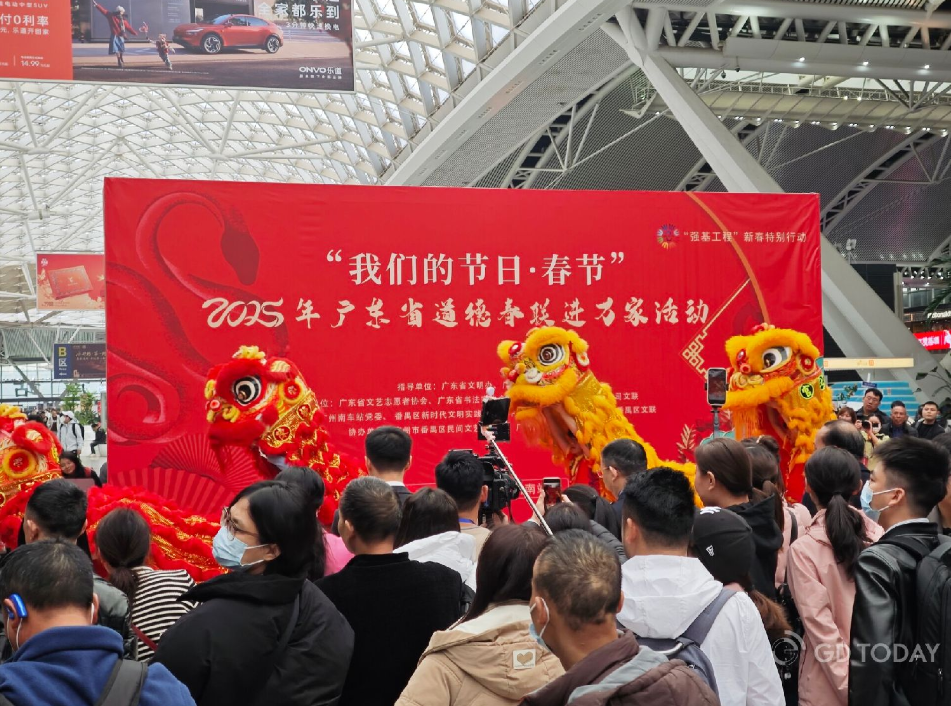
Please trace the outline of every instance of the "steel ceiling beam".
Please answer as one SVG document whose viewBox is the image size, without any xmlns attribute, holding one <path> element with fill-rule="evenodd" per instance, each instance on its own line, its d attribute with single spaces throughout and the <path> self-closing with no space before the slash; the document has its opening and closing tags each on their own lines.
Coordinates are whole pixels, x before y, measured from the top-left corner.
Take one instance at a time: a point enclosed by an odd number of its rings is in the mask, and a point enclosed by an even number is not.
<svg viewBox="0 0 951 706">
<path fill-rule="evenodd" d="M 548 66 L 559 54 L 563 55 L 578 45 L 621 7 L 626 6 L 629 0 L 565 0 L 540 26 L 469 92 L 466 96 L 400 164 L 396 170 L 386 181 L 391 185 L 416 185 L 424 183 L 427 177 L 440 167 L 445 159 L 473 133 L 486 123 L 516 96 L 521 89 L 544 74 Z"/>
<path fill-rule="evenodd" d="M 942 138 L 935 134 L 927 132 L 916 132 L 905 139 L 871 163 L 836 195 L 824 208 L 821 217 L 821 230 L 827 236 L 832 234 L 848 213 L 868 195 L 882 179 L 887 179 L 911 159 L 916 157 L 917 151 L 925 148 Z"/>
<path fill-rule="evenodd" d="M 617 41 L 647 76 L 695 145 L 730 192 L 782 193 L 782 189 L 766 170 L 735 138 L 703 101 L 665 60 L 660 50 L 647 39 L 648 34 L 631 8 L 618 12 L 617 22 L 604 25 L 605 32 Z M 934 367 L 932 358 L 903 324 L 826 238 L 821 236 L 823 323 L 846 355 L 857 357 L 914 357 L 915 369 L 883 372 L 883 374 L 908 382 L 930 396 L 937 392 L 938 385 L 929 380 L 915 380 L 915 373 L 929 371 Z M 652 9 L 648 14 L 647 27 L 657 20 L 651 16 L 667 10 Z"/>
</svg>

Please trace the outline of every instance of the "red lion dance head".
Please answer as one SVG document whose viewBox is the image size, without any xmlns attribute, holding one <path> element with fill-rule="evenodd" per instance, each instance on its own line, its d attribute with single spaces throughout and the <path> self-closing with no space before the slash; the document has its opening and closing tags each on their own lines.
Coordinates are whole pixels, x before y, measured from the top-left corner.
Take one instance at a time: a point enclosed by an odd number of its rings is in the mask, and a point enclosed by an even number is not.
<svg viewBox="0 0 951 706">
<path fill-rule="evenodd" d="M 16 538 L 23 512 L 33 488 L 49 480 L 60 477 L 59 457 L 62 448 L 56 436 L 43 424 L 27 421 L 26 417 L 17 406 L 0 405 L 0 506 L 0 540 L 8 547 L 16 546 Z"/>
<path fill-rule="evenodd" d="M 323 423 L 324 417 L 314 394 L 293 362 L 281 357 L 268 358 L 258 347 L 242 346 L 231 361 L 217 366 L 210 371 L 205 390 L 207 419 L 210 424 L 209 436 L 215 446 L 233 445 L 256 448 L 276 465 L 309 467 L 321 476 L 326 486 L 325 501 L 319 516 L 323 522 L 329 523 L 346 483 L 359 474 L 359 467 L 335 451 Z"/>
</svg>

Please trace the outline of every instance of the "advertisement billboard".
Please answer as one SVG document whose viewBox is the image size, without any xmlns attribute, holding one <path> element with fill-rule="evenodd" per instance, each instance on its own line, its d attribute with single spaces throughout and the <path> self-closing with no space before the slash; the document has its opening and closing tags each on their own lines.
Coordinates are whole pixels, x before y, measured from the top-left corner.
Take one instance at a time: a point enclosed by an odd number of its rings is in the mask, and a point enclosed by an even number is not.
<svg viewBox="0 0 951 706">
<path fill-rule="evenodd" d="M 105 267 L 104 258 L 101 253 L 36 253 L 37 281 L 37 309 L 41 311 L 84 310 L 105 310 Z"/>
<path fill-rule="evenodd" d="M 350 92 L 354 90 L 352 0 L 117 0 L 57 0 L 34 0 L 30 2 L 0 3 L 0 79 L 75 81 L 269 88 L 291 90 Z"/>
<path fill-rule="evenodd" d="M 764 321 L 806 332 L 820 347 L 822 339 L 818 197 L 813 195 L 445 189 L 106 179 L 105 195 L 111 480 L 190 496 L 178 500 L 214 511 L 251 477 L 220 468 L 208 447 L 205 390 L 209 368 L 230 361 L 242 345 L 293 360 L 316 395 L 337 448 L 362 461 L 367 431 L 387 423 L 407 428 L 414 440 L 410 487 L 433 482 L 433 468 L 449 449 L 485 450 L 475 437 L 481 403 L 489 386 L 503 390 L 497 348 L 504 340 L 523 341 L 531 328 L 550 324 L 573 330 L 588 342 L 591 373 L 612 386 L 619 405 L 638 431 L 666 459 L 691 458 L 695 444 L 711 434 L 712 416 L 703 387 L 706 368 L 728 366 L 724 342 Z M 505 453 L 532 490 L 544 476 L 561 474 L 544 451 L 528 448 L 515 424 Z"/>
<path fill-rule="evenodd" d="M 53 367 L 55 380 L 74 379 L 104 379 L 106 375 L 106 343 L 83 343 L 77 344 L 59 343 L 54 345 Z"/>
<path fill-rule="evenodd" d="M 951 330 L 940 330 L 916 333 L 914 334 L 924 348 L 930 351 L 940 351 L 951 350 Z"/>
</svg>

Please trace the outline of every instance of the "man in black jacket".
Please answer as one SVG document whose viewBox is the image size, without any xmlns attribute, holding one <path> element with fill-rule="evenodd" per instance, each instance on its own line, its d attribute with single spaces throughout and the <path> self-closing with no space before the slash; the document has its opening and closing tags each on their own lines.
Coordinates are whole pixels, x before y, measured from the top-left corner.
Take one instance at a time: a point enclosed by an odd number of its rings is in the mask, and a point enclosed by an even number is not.
<svg viewBox="0 0 951 706">
<path fill-rule="evenodd" d="M 382 479 L 362 476 L 348 485 L 340 501 L 340 534 L 347 547 L 355 556 L 342 571 L 317 581 L 317 585 L 351 624 L 355 635 L 354 650 L 339 706 L 392 706 L 406 686 L 434 632 L 446 629 L 461 616 L 462 609 L 463 583 L 457 572 L 435 563 L 411 561 L 406 553 L 394 553 L 394 541 L 400 522 L 400 510 L 397 497 Z"/>
<path fill-rule="evenodd" d="M 899 654 L 898 645 L 911 654 L 916 645 L 917 606 L 915 573 L 920 556 L 929 554 L 938 545 L 939 527 L 926 519 L 928 514 L 946 495 L 951 457 L 946 450 L 931 442 L 909 437 L 903 437 L 883 445 L 878 453 L 878 463 L 863 494 L 863 503 L 869 516 L 878 520 L 886 532 L 880 541 L 861 552 L 855 568 L 856 595 L 851 626 L 851 649 L 849 683 L 849 706 L 914 706 L 906 695 L 907 686 L 913 677 L 909 666 L 890 657 Z M 899 539 L 922 545 L 918 557 L 895 542 Z"/>
<path fill-rule="evenodd" d="M 906 435 L 914 437 L 918 437 L 915 427 L 908 422 L 908 413 L 905 405 L 901 400 L 896 400 L 891 403 L 891 410 L 889 420 L 885 422 L 882 428 L 882 433 L 892 439 L 896 439 Z"/>
<path fill-rule="evenodd" d="M 939 413 L 938 405 L 932 401 L 928 401 L 922 405 L 921 412 L 922 418 L 915 427 L 919 438 L 931 440 L 940 434 L 945 433 L 945 428 L 938 419 Z"/>
</svg>

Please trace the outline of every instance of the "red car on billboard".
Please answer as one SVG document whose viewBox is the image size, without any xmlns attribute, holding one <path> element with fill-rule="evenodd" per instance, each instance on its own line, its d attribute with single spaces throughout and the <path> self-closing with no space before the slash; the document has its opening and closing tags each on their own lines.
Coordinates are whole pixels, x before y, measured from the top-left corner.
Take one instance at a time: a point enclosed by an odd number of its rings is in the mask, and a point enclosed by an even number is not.
<svg viewBox="0 0 951 706">
<path fill-rule="evenodd" d="M 271 54 L 276 53 L 284 43 L 283 32 L 279 26 L 267 20 L 250 15 L 233 14 L 220 16 L 210 21 L 180 25 L 174 29 L 173 41 L 188 49 L 200 50 L 208 54 L 217 54 L 227 48 L 260 48 Z"/>
</svg>

